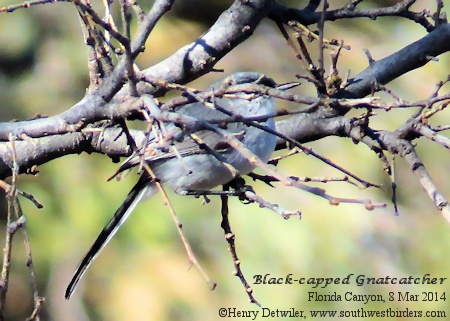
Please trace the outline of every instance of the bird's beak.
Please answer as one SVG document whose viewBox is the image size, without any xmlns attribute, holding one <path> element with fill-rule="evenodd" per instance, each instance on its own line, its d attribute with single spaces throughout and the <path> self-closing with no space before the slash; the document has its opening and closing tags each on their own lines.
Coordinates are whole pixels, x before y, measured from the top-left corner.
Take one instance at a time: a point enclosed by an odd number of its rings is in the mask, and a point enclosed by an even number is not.
<svg viewBox="0 0 450 321">
<path fill-rule="evenodd" d="M 301 84 L 298 82 L 290 82 L 288 83 L 280 84 L 275 87 L 277 89 L 284 91 L 288 90 L 295 87 L 299 86 Z"/>
</svg>

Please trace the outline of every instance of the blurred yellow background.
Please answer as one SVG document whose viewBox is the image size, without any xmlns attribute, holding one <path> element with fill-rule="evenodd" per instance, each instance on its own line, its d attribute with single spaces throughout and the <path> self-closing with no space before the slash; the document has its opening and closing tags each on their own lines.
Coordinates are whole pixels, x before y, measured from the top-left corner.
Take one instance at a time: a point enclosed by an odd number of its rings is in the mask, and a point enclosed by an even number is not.
<svg viewBox="0 0 450 321">
<path fill-rule="evenodd" d="M 27 221 L 40 293 L 46 298 L 41 320 L 218 320 L 220 307 L 258 311 L 256 305 L 251 305 L 238 279 L 232 275 L 233 266 L 220 225 L 220 201 L 215 197 L 210 204 L 202 206 L 199 199 L 171 195 L 171 199 L 184 225 L 184 230 L 202 266 L 218 285 L 216 291 L 211 291 L 196 269 L 191 267 L 169 212 L 160 195 L 139 205 L 132 216 L 97 259 L 85 276 L 71 300 L 64 300 L 64 291 L 79 261 L 138 178 L 134 172 L 121 182 L 105 182 L 118 166 L 105 156 L 81 154 L 64 157 L 40 167 L 38 177 L 20 176 L 19 188 L 34 195 L 45 207 L 39 211 L 26 200 L 21 201 Z M 259 196 L 284 208 L 303 211 L 303 220 L 284 220 L 268 210 L 231 200 L 230 218 L 243 271 L 249 282 L 259 273 L 282 277 L 292 273 L 294 277 L 344 277 L 351 273 L 371 277 L 420 277 L 427 273 L 434 277 L 450 277 L 449 228 L 401 158 L 395 161 L 401 216 L 395 216 L 390 199 L 390 184 L 376 155 L 361 144 L 355 145 L 347 139 L 327 138 L 307 145 L 364 179 L 385 186 L 385 190 L 360 190 L 346 183 L 329 183 L 323 186 L 330 194 L 342 197 L 367 198 L 388 204 L 387 208 L 369 212 L 359 205 L 330 206 L 326 201 L 298 190 L 277 185 L 274 189 L 259 183 L 253 185 Z M 88 83 L 86 53 L 75 8 L 64 2 L 0 15 L 0 120 L 27 119 L 39 114 L 54 115 L 67 109 L 82 98 Z M 326 37 L 344 40 L 352 49 L 343 53 L 338 67 L 343 77 L 349 69 L 351 77 L 368 66 L 362 48 L 368 48 L 376 61 L 425 36 L 427 32 L 415 23 L 399 18 L 381 18 L 375 21 L 363 18 L 326 24 Z M 265 73 L 280 82 L 295 80 L 295 73 L 306 73 L 272 22 L 266 19 L 257 29 L 254 35 L 219 62 L 215 68 L 224 68 L 227 75 L 235 71 L 253 70 Z M 201 1 L 195 2 L 177 1 L 173 11 L 163 18 L 149 38 L 146 51 L 137 60 L 142 69 L 163 59 L 207 30 L 211 22 L 232 1 Z M 308 285 L 252 285 L 256 299 L 265 307 L 273 309 L 326 310 L 387 309 L 444 310 L 450 316 L 449 301 L 369 303 L 365 305 L 360 302 L 308 302 L 308 292 L 312 290 Z M 7 304 L 7 320 L 23 320 L 32 311 L 32 294 L 21 235 L 17 234 L 14 242 L 13 261 Z M 402 99 L 412 101 L 426 99 L 433 91 L 437 82 L 446 78 L 449 72 L 450 56 L 446 54 L 423 68 L 409 73 L 388 85 Z M 417 142 L 419 154 L 443 194 L 450 198 L 448 150 L 423 138 Z M 417 294 L 427 291 L 442 293 L 450 290 L 449 280 L 442 285 L 377 285 L 373 286 L 333 285 L 316 291 L 322 294 L 352 292 L 356 294 L 381 294 L 387 298 L 389 292 L 406 291 Z M 280 163 L 277 169 L 288 175 L 331 177 L 343 175 L 309 156 L 299 154 Z M 412 114 L 412 109 L 381 112 L 371 120 L 374 129 L 395 129 Z M 195 82 L 191 85 L 203 88 L 224 75 L 212 73 Z M 0 240 L 5 238 L 6 201 L 2 198 Z M 313 87 L 305 83 L 293 92 L 314 95 Z M 435 8 L 435 1 L 422 0 L 413 9 Z M 435 123 L 448 124 L 450 119 L 448 112 L 441 112 Z M 371 6 L 396 3 L 394 1 L 367 1 Z M 333 1 L 332 9 L 343 5 L 347 1 Z M 316 43 L 309 46 L 317 56 Z M 282 102 L 278 106 L 296 108 Z M 0 5 L 7 5 L 14 2 L 7 0 Z M 447 85 L 442 93 L 450 91 Z"/>
</svg>

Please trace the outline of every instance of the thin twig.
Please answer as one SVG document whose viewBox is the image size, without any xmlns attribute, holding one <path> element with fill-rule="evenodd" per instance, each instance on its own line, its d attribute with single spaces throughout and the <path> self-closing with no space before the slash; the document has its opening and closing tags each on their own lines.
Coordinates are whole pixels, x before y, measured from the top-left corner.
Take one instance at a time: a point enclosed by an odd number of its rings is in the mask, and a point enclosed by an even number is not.
<svg viewBox="0 0 450 321">
<path fill-rule="evenodd" d="M 33 195 L 23 191 L 16 189 L 18 194 L 23 196 L 29 200 L 39 209 L 43 208 L 43 205 L 38 201 L 37 201 Z M 12 189 L 11 185 L 1 180 L 0 181 L 0 188 L 2 188 L 7 194 Z"/>
<path fill-rule="evenodd" d="M 33 6 L 48 4 L 51 4 L 57 2 L 69 2 L 73 0 L 33 0 L 31 1 L 25 1 L 19 4 L 7 6 L 8 7 L 1 7 L 0 9 L 0 13 L 10 13 L 19 9 L 25 9 L 29 8 Z"/>
<path fill-rule="evenodd" d="M 27 258 L 26 264 L 29 270 L 30 276 L 31 285 L 33 290 L 33 297 L 34 307 L 33 311 L 30 317 L 26 320 L 33 321 L 39 321 L 40 319 L 39 312 L 42 305 L 45 301 L 45 297 L 40 297 L 38 290 L 36 275 L 34 268 L 33 257 L 32 255 L 31 244 L 26 228 L 26 219 L 23 213 L 16 193 L 16 197 L 14 201 L 14 210 L 18 224 L 21 228 L 21 230 L 24 242 Z M 13 160 L 13 168 L 12 185 L 16 186 L 16 182 L 18 175 L 18 169 L 16 149 L 15 144 L 15 140 L 11 134 L 10 139 L 12 148 Z M 32 195 L 28 194 L 36 203 L 37 203 Z M 37 206 L 39 208 L 39 204 L 42 208 L 42 206 L 39 202 Z"/>
<path fill-rule="evenodd" d="M 97 13 L 91 6 L 89 3 L 83 3 L 82 1 L 78 0 L 72 0 L 73 3 L 84 12 L 89 15 L 89 16 L 96 24 L 100 26 L 106 31 L 114 38 L 123 46 L 125 47 L 126 44 L 129 43 L 129 39 L 124 36 L 119 32 L 116 30 L 115 26 L 114 26 L 109 23 L 102 20 L 102 19 Z"/>
<path fill-rule="evenodd" d="M 320 21 L 318 22 L 319 42 L 319 53 L 318 62 L 319 66 L 318 73 L 320 78 L 319 79 L 323 86 L 326 87 L 325 84 L 324 73 L 325 75 L 324 58 L 324 52 L 325 48 L 324 43 L 325 21 L 325 13 L 328 9 L 329 7 L 328 2 L 329 1 L 325 0 L 323 2 L 323 8 Z"/>
<path fill-rule="evenodd" d="M 193 190 L 183 191 L 182 195 L 186 196 L 187 195 L 198 197 L 202 196 L 206 198 L 208 196 L 224 196 L 228 197 L 233 196 L 239 197 L 242 202 L 251 203 L 255 203 L 259 204 L 261 208 L 266 208 L 273 211 L 282 217 L 282 218 L 287 219 L 294 215 L 301 219 L 301 211 L 290 211 L 282 209 L 278 204 L 274 204 L 266 201 L 255 193 L 252 187 L 247 185 L 245 186 L 239 186 L 233 191 L 225 190 L 220 191 L 208 190 Z M 209 202 L 209 199 L 206 200 Z"/>
<path fill-rule="evenodd" d="M 295 181 L 298 181 L 307 183 L 311 182 L 314 183 L 318 183 L 341 182 L 345 182 L 350 184 L 354 186 L 358 186 L 355 183 L 350 180 L 349 180 L 348 176 L 340 177 L 312 177 L 304 176 L 306 177 L 289 176 L 289 178 Z M 274 182 L 278 182 L 280 181 L 276 178 L 272 176 L 268 175 L 260 175 L 253 172 L 247 175 L 254 179 L 252 180 L 259 180 L 272 187 L 275 187 L 270 183 Z"/>
<path fill-rule="evenodd" d="M 433 202 L 436 207 L 441 213 L 449 224 L 450 222 L 450 207 L 448 202 L 445 198 L 439 191 L 433 181 L 425 167 L 423 163 L 415 151 L 414 147 L 410 142 L 409 147 L 409 152 L 402 157 L 406 160 L 410 167 L 410 169 L 416 176 L 418 180 L 422 187 L 428 195 Z"/>
<path fill-rule="evenodd" d="M 208 284 L 211 290 L 215 289 L 217 285 L 216 282 L 212 281 L 209 276 L 205 271 L 197 259 L 195 254 L 193 251 L 191 246 L 182 229 L 183 225 L 178 217 L 175 210 L 171 203 L 169 198 L 162 185 L 157 180 L 155 175 L 146 162 L 144 162 L 143 165 L 144 168 L 150 176 L 154 179 L 159 190 L 163 196 L 164 204 L 167 205 L 177 228 L 177 230 L 184 246 L 188 255 L 191 264 L 197 268 L 201 275 Z"/>
<path fill-rule="evenodd" d="M 297 216 L 298 219 L 301 219 L 301 212 L 299 211 L 290 211 L 282 209 L 278 204 L 271 203 L 266 201 L 255 193 L 253 189 L 250 188 L 246 188 L 244 195 L 247 199 L 258 204 L 262 208 L 266 208 L 270 210 L 271 210 L 279 215 L 284 219 L 288 219 L 292 216 Z"/>
<path fill-rule="evenodd" d="M 423 124 L 418 124 L 418 123 L 414 125 L 414 130 L 415 128 L 416 132 L 432 141 L 433 141 L 446 148 L 450 150 L 450 138 L 447 137 L 443 135 L 439 134 L 434 131 L 429 127 Z"/>
<path fill-rule="evenodd" d="M 16 188 L 18 168 L 15 150 L 15 142 L 14 138 L 10 133 L 9 137 L 13 156 L 12 181 L 8 192 L 6 195 L 8 203 L 7 220 L 6 224 L 5 243 L 3 251 L 3 258 L 2 269 L 0 277 L 0 321 L 5 321 L 5 310 L 6 298 L 8 293 L 9 279 L 11 263 L 11 258 L 13 243 L 13 238 L 16 232 L 24 226 L 25 222 L 25 218 L 20 216 L 18 212 L 19 209 L 17 197 L 18 193 Z M 13 212 L 16 214 L 17 220 L 13 222 Z"/>
<path fill-rule="evenodd" d="M 241 262 L 238 257 L 236 250 L 235 243 L 235 235 L 232 231 L 228 217 L 229 213 L 228 202 L 228 197 L 222 194 L 221 199 L 221 209 L 222 219 L 221 226 L 224 231 L 225 237 L 228 244 L 228 249 L 232 257 L 234 268 L 233 275 L 237 276 L 241 282 L 244 287 L 247 294 L 249 298 L 250 303 L 253 303 L 261 307 L 261 304 L 257 301 L 253 295 L 253 290 L 250 286 L 241 270 L 240 266 Z M 223 191 L 228 191 L 229 187 L 228 185 L 223 185 Z"/>
<path fill-rule="evenodd" d="M 237 139 L 234 136 L 223 130 L 210 126 L 209 129 L 221 134 L 230 146 L 231 146 L 240 152 L 242 156 L 248 159 L 250 163 L 264 171 L 268 174 L 277 178 L 284 186 L 292 186 L 326 199 L 329 201 L 330 205 L 338 205 L 341 203 L 359 203 L 364 205 L 367 210 L 372 210 L 375 208 L 386 207 L 385 203 L 377 204 L 373 204 L 369 199 L 355 199 L 334 197 L 328 194 L 322 189 L 308 186 L 298 182 L 280 173 L 275 169 L 271 167 L 251 152 Z"/>
<path fill-rule="evenodd" d="M 396 154 L 392 155 L 392 175 L 390 175 L 391 180 L 392 196 L 391 200 L 392 200 L 394 208 L 394 212 L 397 217 L 399 214 L 397 198 L 397 189 L 396 178 L 395 173 L 396 175 L 395 166 L 395 155 Z"/>
</svg>

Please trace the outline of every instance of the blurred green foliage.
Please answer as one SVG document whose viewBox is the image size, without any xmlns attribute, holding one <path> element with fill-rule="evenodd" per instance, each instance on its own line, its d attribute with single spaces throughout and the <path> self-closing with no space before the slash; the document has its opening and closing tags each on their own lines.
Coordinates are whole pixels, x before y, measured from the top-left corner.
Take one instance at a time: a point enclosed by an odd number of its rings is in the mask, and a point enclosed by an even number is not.
<svg viewBox="0 0 450 321">
<path fill-rule="evenodd" d="M 105 182 L 117 167 L 107 157 L 85 154 L 61 158 L 41 167 L 38 177 L 20 176 L 19 188 L 33 194 L 45 207 L 39 211 L 26 200 L 22 200 L 32 247 L 40 294 L 46 297 L 42 320 L 217 320 L 219 308 L 259 309 L 249 303 L 239 280 L 232 275 L 233 266 L 220 225 L 220 203 L 215 197 L 210 204 L 202 206 L 199 199 L 170 195 L 184 225 L 184 230 L 202 265 L 219 287 L 212 293 L 195 268 L 191 268 L 169 213 L 160 196 L 139 205 L 132 217 L 97 259 L 71 300 L 64 300 L 63 293 L 78 262 L 136 180 L 134 172 L 121 182 Z M 357 205 L 330 206 L 323 200 L 292 188 L 278 186 L 274 189 L 255 183 L 255 190 L 268 201 L 279 203 L 284 208 L 302 210 L 304 219 L 286 221 L 267 210 L 231 200 L 231 220 L 244 273 L 251 283 L 255 274 L 269 274 L 282 277 L 290 273 L 297 277 L 344 277 L 351 273 L 371 277 L 396 277 L 421 276 L 428 273 L 435 277 L 450 277 L 448 249 L 450 242 L 448 227 L 402 160 L 398 158 L 396 165 L 401 216 L 394 216 L 392 206 L 370 212 Z M 75 9 L 68 3 L 37 7 L 0 16 L 0 120 L 25 119 L 41 114 L 52 115 L 64 111 L 82 98 L 88 83 L 86 53 Z M 326 37 L 344 40 L 353 50 L 344 52 L 339 67 L 343 76 L 350 70 L 351 77 L 368 65 L 362 49 L 368 47 L 374 59 L 380 59 L 425 35 L 425 30 L 411 22 L 397 18 L 384 18 L 379 20 L 358 19 L 327 24 Z M 154 64 L 202 34 L 230 1 L 185 1 L 177 1 L 173 11 L 163 18 L 149 38 L 146 51 L 138 59 L 141 69 Z M 264 21 L 253 36 L 217 64 L 229 74 L 238 70 L 255 70 L 268 74 L 280 82 L 293 80 L 295 74 L 304 70 L 271 21 Z M 390 204 L 390 184 L 376 156 L 365 147 L 340 138 L 327 138 L 308 145 L 321 154 L 369 181 L 385 184 L 385 190 L 361 190 L 343 183 L 325 184 L 330 194 L 344 197 L 365 198 Z M 449 302 L 394 302 L 385 304 L 349 302 L 308 302 L 309 285 L 252 285 L 257 299 L 266 307 L 276 309 L 387 309 L 448 310 Z M 7 320 L 22 320 L 31 313 L 32 295 L 21 237 L 18 233 L 14 243 L 13 261 L 7 305 Z M 447 76 L 450 59 L 448 54 L 436 62 L 401 77 L 388 86 L 398 95 L 408 101 L 427 99 L 436 83 Z M 450 196 L 448 151 L 424 139 L 417 142 L 420 154 L 443 194 Z M 387 298 L 389 291 L 410 291 L 418 294 L 424 291 L 448 292 L 450 279 L 444 285 L 424 286 L 375 285 L 362 287 L 337 285 L 316 291 L 324 294 L 333 293 L 382 294 Z M 297 176 L 337 176 L 342 175 L 309 156 L 299 155 L 280 163 L 278 169 L 284 173 Z M 396 129 L 413 111 L 401 110 L 382 113 L 373 119 L 373 128 Z M 193 83 L 201 89 L 222 75 L 211 74 Z M 304 94 L 314 95 L 313 87 L 305 84 L 298 90 Z M 417 7 L 434 9 L 435 1 L 425 0 Z M 438 121 L 447 125 L 450 120 L 448 113 L 441 113 Z M 0 237 L 4 240 L 4 209 Z M 331 5 L 338 7 L 346 1 L 333 1 Z M 318 53 L 313 42 L 311 51 Z M 296 106 L 280 103 L 285 108 Z"/>
</svg>

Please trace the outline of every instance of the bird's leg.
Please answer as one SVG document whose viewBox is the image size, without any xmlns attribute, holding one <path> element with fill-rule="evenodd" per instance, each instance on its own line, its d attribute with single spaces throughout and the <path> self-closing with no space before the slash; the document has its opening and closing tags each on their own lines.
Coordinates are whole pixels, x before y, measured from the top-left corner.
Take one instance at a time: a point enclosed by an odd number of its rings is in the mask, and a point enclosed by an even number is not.
<svg viewBox="0 0 450 321">
<path fill-rule="evenodd" d="M 245 184 L 245 180 L 241 177 L 236 177 L 238 178 L 233 179 L 229 184 L 230 187 L 234 189 L 235 195 L 238 196 L 240 201 L 244 204 L 247 204 L 252 203 L 254 202 L 247 197 L 246 196 L 246 192 L 249 191 L 254 193 L 253 187 Z"/>
</svg>

